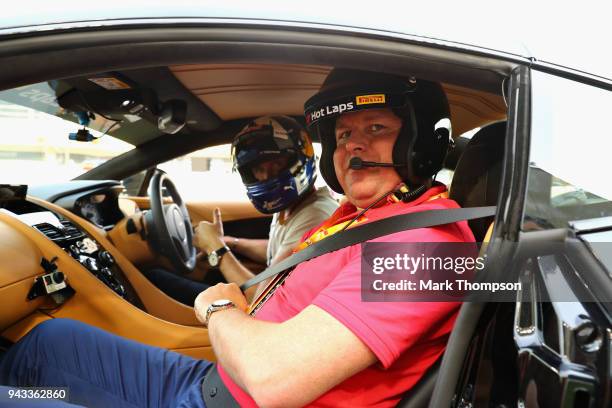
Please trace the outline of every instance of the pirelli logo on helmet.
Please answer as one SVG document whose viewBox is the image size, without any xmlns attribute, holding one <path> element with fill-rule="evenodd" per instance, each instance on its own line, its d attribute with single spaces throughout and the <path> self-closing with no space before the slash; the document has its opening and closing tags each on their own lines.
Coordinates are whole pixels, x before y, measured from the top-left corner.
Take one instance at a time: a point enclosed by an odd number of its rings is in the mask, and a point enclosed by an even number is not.
<svg viewBox="0 0 612 408">
<path fill-rule="evenodd" d="M 382 104 L 386 103 L 386 98 L 385 94 L 370 94 L 368 95 L 361 95 L 356 97 L 356 105 L 378 104 Z"/>
</svg>

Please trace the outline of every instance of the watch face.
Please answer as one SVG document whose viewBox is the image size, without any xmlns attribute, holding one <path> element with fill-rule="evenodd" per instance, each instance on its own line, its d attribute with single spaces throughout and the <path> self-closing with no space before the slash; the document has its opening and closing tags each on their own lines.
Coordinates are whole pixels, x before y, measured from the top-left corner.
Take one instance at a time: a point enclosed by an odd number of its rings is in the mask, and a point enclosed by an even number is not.
<svg viewBox="0 0 612 408">
<path fill-rule="evenodd" d="M 215 267 L 218 265 L 219 261 L 219 260 L 218 256 L 216 252 L 212 252 L 212 253 L 208 255 L 208 261 L 210 265 L 210 266 Z"/>
<path fill-rule="evenodd" d="M 226 306 L 232 304 L 232 303 L 230 300 L 226 299 L 220 299 L 213 302 L 212 303 L 213 306 L 217 307 L 221 307 Z"/>
</svg>

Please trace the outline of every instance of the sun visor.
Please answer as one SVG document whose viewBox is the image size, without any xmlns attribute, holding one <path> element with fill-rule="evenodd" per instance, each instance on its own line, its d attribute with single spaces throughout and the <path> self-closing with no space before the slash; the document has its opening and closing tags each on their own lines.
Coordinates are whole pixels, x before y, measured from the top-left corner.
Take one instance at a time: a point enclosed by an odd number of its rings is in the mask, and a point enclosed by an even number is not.
<svg viewBox="0 0 612 408">
<path fill-rule="evenodd" d="M 159 103 L 155 91 L 148 89 L 125 89 L 85 91 L 76 89 L 73 89 L 57 99 L 58 104 L 65 109 L 74 112 L 91 112 L 107 116 L 120 115 L 140 115 L 147 111 L 154 115 L 158 115 Z"/>
</svg>

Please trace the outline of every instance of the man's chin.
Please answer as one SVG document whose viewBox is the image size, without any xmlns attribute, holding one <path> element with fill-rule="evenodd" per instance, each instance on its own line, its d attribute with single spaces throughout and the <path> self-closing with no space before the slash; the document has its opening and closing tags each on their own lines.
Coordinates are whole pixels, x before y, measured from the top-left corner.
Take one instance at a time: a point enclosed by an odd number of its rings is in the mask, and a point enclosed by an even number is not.
<svg viewBox="0 0 612 408">
<path fill-rule="evenodd" d="M 348 200 L 353 204 L 359 208 L 364 208 L 376 201 L 381 196 L 386 192 L 380 193 L 376 189 L 368 188 L 369 189 L 356 187 L 350 189 L 347 195 Z"/>
</svg>

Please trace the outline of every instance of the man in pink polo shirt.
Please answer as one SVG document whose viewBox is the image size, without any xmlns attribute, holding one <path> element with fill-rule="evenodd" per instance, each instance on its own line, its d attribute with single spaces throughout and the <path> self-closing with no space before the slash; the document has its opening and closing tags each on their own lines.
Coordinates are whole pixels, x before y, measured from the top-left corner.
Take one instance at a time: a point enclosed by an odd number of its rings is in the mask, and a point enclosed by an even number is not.
<svg viewBox="0 0 612 408">
<path fill-rule="evenodd" d="M 220 284 L 207 289 L 196 298 L 195 313 L 206 326 L 219 364 L 210 370 L 210 363 L 131 342 L 73 321 L 43 323 L 11 349 L 0 365 L 0 383 L 17 386 L 26 382 L 44 384 L 48 381 L 71 386 L 71 400 L 88 405 L 143 406 L 363 406 L 393 407 L 442 354 L 458 310 L 457 302 L 366 302 L 361 299 L 361 245 L 354 245 L 307 261 L 295 268 L 252 315 L 247 313 L 247 301 L 236 284 Z M 299 249 L 343 229 L 399 214 L 459 207 L 445 196 L 445 186 L 431 181 L 444 160 L 450 137 L 450 116 L 446 98 L 439 84 L 417 79 L 338 68 L 330 73 L 320 92 L 306 102 L 306 120 L 312 134 L 318 134 L 322 144 L 321 173 L 330 187 L 348 199 L 324 224 L 307 233 Z M 418 242 L 474 242 L 466 221 L 437 227 L 408 230 L 382 237 L 373 241 L 395 243 Z M 212 252 L 224 245 L 220 242 L 208 242 L 205 251 Z M 85 370 L 77 365 L 81 354 L 90 362 Z"/>
<path fill-rule="evenodd" d="M 361 246 L 355 245 L 311 260 L 298 266 L 252 318 L 245 312 L 247 304 L 236 285 L 219 285 L 200 294 L 194 305 L 199 318 L 208 324 L 211 340 L 219 360 L 219 375 L 235 400 L 242 406 L 302 406 L 394 406 L 405 391 L 411 388 L 442 353 L 458 309 L 458 303 L 414 303 L 402 302 L 368 303 L 361 300 Z M 321 91 L 306 103 L 306 120 L 312 133 L 320 136 L 323 149 L 320 167 L 327 184 L 337 192 L 346 194 L 347 201 L 323 225 L 307 234 L 306 238 L 328 235 L 347 225 L 361 224 L 398 214 L 436 209 L 458 208 L 457 203 L 444 197 L 445 186 L 432 182 L 432 177 L 440 168 L 448 147 L 450 132 L 449 111 L 444 93 L 438 84 L 386 75 L 339 69 L 330 74 Z M 475 240 L 465 221 L 433 228 L 416 229 L 385 236 L 376 240 L 380 242 L 470 242 Z M 211 304 L 220 299 L 222 304 L 231 301 L 234 307 L 210 314 Z M 396 167 L 381 167 L 386 163 L 393 163 Z M 361 159 L 356 167 L 355 158 Z"/>
</svg>

